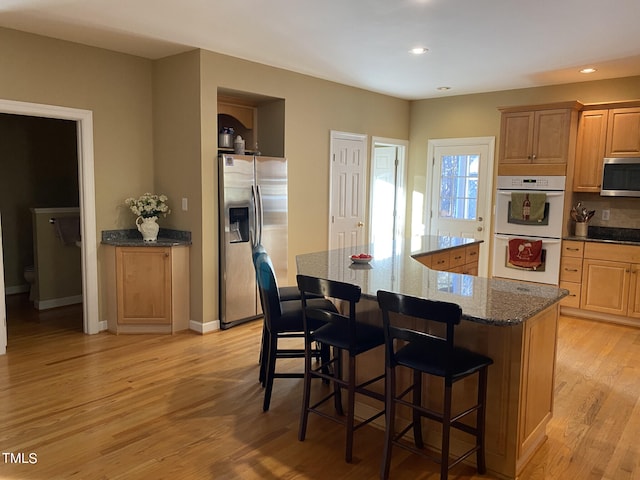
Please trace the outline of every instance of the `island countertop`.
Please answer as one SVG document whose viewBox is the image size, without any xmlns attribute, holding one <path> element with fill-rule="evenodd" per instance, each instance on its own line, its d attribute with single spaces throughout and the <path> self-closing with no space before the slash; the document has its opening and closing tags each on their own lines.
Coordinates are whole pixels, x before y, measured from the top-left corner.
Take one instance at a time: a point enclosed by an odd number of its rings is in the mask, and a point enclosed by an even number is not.
<svg viewBox="0 0 640 480">
<path fill-rule="evenodd" d="M 463 319 L 474 322 L 503 326 L 519 324 L 536 315 L 565 297 L 569 291 L 551 286 L 496 279 L 432 270 L 424 266 L 412 257 L 458 246 L 468 245 L 478 241 L 458 237 L 426 236 L 421 239 L 420 245 L 412 248 L 399 247 L 396 254 L 383 258 L 375 255 L 370 264 L 353 264 L 349 258 L 354 249 L 341 249 L 298 255 L 296 259 L 298 273 L 306 275 L 355 284 L 361 287 L 363 296 L 374 300 L 379 289 L 431 299 L 457 303 L 463 310 Z M 376 253 L 373 244 L 354 248 L 359 251 Z"/>
</svg>

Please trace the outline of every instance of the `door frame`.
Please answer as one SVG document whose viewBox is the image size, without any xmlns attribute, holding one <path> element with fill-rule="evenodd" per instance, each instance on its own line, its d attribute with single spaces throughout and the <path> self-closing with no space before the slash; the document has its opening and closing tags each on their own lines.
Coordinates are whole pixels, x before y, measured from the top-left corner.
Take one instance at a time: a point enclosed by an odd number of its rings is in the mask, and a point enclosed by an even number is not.
<svg viewBox="0 0 640 480">
<path fill-rule="evenodd" d="M 402 237 L 406 236 L 407 189 L 407 154 L 409 146 L 409 142 L 404 140 L 373 136 L 371 141 L 370 166 L 370 170 L 368 182 L 369 190 L 368 222 L 369 226 L 368 231 L 368 237 L 370 241 L 372 237 L 373 215 L 372 209 L 373 201 L 373 168 L 375 156 L 375 145 L 394 147 L 398 149 L 402 148 L 402 154 L 398 157 L 397 176 L 397 182 L 396 187 L 400 187 L 402 195 L 398 196 L 398 191 L 396 191 L 397 210 L 395 214 L 397 219 L 402 225 L 396 225 L 396 229 L 403 232 Z"/>
<path fill-rule="evenodd" d="M 425 229 L 427 235 L 431 234 L 431 221 L 432 199 L 431 190 L 434 179 L 434 158 L 436 147 L 447 147 L 481 145 L 487 146 L 488 153 L 486 177 L 481 187 L 485 189 L 485 201 L 484 210 L 490 214 L 485 217 L 484 232 L 485 243 L 480 245 L 481 249 L 481 254 L 479 260 L 479 276 L 488 276 L 491 247 L 491 231 L 493 223 L 493 210 L 492 206 L 493 198 L 493 186 L 495 155 L 495 136 L 488 136 L 486 137 L 473 137 L 438 139 L 428 139 L 426 187 L 424 211 L 426 216 L 425 221 Z"/>
<path fill-rule="evenodd" d="M 78 171 L 82 245 L 81 250 L 83 299 L 83 329 L 85 334 L 97 334 L 100 330 L 98 299 L 97 244 L 95 202 L 94 150 L 93 135 L 93 113 L 89 110 L 0 99 L 0 112 L 4 113 L 75 121 L 77 126 Z"/>
</svg>

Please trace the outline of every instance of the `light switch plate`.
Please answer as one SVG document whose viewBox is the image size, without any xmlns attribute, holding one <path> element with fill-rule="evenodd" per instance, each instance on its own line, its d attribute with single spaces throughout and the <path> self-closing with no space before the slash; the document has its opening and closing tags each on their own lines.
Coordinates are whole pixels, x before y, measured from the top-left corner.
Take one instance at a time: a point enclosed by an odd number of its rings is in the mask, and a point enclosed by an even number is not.
<svg viewBox="0 0 640 480">
<path fill-rule="evenodd" d="M 610 210 L 608 209 L 604 209 L 606 210 L 602 210 L 602 220 L 604 221 L 608 221 L 610 218 Z"/>
<path fill-rule="evenodd" d="M 184 197 L 182 199 L 182 209 L 183 211 L 187 211 L 188 209 L 188 198 Z"/>
</svg>

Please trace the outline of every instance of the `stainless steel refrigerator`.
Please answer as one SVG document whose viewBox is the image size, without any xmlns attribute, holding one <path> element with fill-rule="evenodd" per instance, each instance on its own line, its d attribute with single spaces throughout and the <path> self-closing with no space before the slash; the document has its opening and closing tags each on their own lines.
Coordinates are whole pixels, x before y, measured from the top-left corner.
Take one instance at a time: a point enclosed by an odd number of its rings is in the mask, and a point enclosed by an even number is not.
<svg viewBox="0 0 640 480">
<path fill-rule="evenodd" d="M 288 242 L 287 161 L 283 158 L 259 156 L 224 154 L 219 157 L 219 204 L 220 312 L 221 328 L 225 329 L 262 315 L 252 258 L 252 246 L 260 242 L 271 258 L 279 281 L 287 281 L 287 248 Z"/>
</svg>

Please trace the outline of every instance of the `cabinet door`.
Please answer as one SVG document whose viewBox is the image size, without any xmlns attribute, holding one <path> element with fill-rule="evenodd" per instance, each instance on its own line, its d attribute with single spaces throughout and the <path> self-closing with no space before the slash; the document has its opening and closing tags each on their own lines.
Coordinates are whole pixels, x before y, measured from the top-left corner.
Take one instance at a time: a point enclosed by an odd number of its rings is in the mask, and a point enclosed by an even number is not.
<svg viewBox="0 0 640 480">
<path fill-rule="evenodd" d="M 171 324 L 171 253 L 170 248 L 154 247 L 118 247 L 116 253 L 116 265 L 118 305 L 118 324 Z"/>
<path fill-rule="evenodd" d="M 592 110 L 582 112 L 579 123 L 574 176 L 573 183 L 573 191 L 580 192 L 599 192 L 601 186 L 603 158 L 605 157 L 606 134 L 607 128 L 608 110 Z"/>
<path fill-rule="evenodd" d="M 610 109 L 607 135 L 606 152 L 606 157 L 635 157 L 640 156 L 640 107 Z"/>
<path fill-rule="evenodd" d="M 597 312 L 608 313 L 623 316 L 627 314 L 627 306 L 630 284 L 630 264 L 619 262 L 601 260 L 585 259 L 583 263 L 583 280 L 581 300 L 581 308 Z"/>
<path fill-rule="evenodd" d="M 640 318 L 640 264 L 632 264 L 631 269 L 630 292 L 628 310 L 628 316 L 636 318 Z"/>
<path fill-rule="evenodd" d="M 522 112 L 505 113 L 502 115 L 501 138 L 500 163 L 531 163 L 532 143 L 535 117 L 534 112 L 528 111 Z"/>
<path fill-rule="evenodd" d="M 571 119 L 571 113 L 566 109 L 556 109 L 554 110 L 541 110 L 535 112 L 535 118 L 533 144 L 533 148 L 531 152 L 533 163 L 567 163 L 567 158 L 569 135 L 569 127 Z"/>
</svg>

